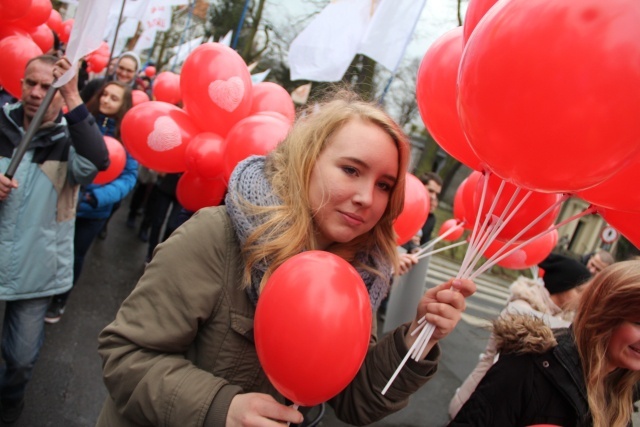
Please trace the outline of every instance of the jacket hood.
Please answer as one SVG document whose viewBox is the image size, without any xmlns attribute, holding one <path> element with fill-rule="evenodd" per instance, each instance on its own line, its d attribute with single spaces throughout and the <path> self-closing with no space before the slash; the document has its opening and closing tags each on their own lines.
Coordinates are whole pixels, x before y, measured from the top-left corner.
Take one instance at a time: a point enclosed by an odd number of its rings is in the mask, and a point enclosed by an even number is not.
<svg viewBox="0 0 640 427">
<path fill-rule="evenodd" d="M 549 292 L 544 286 L 542 282 L 524 277 L 525 276 L 520 276 L 509 287 L 510 293 L 509 302 L 520 300 L 526 301 L 534 309 L 541 312 L 556 315 L 560 313 L 561 309 L 551 300 Z"/>
<path fill-rule="evenodd" d="M 545 352 L 558 345 L 552 329 L 546 324 L 544 320 L 533 315 L 513 314 L 507 314 L 500 317 L 493 322 L 493 332 L 495 339 L 498 352 L 506 354 L 513 353 L 534 353 L 539 354 Z"/>
</svg>

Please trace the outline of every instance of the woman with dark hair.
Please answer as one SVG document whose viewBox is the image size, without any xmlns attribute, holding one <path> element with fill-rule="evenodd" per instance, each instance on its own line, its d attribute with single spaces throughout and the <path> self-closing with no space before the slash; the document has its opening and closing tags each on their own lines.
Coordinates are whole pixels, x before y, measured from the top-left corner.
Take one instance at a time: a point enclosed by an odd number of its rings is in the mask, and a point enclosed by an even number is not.
<svg viewBox="0 0 640 427">
<path fill-rule="evenodd" d="M 120 203 L 132 189 L 136 181 L 138 164 L 136 160 L 127 153 L 127 160 L 124 168 L 120 175 L 110 182 L 105 184 L 91 184 L 81 187 L 75 227 L 74 246 L 74 286 L 80 276 L 85 256 L 94 240 L 105 226 L 112 214 Z M 120 139 L 120 125 L 125 114 L 132 106 L 131 88 L 127 85 L 116 81 L 112 81 L 105 84 L 97 94 L 87 103 L 87 107 L 95 119 L 103 135 Z M 45 317 L 46 323 L 57 323 L 64 312 L 67 300 L 71 292 L 71 290 L 63 294 L 54 296 Z"/>
</svg>

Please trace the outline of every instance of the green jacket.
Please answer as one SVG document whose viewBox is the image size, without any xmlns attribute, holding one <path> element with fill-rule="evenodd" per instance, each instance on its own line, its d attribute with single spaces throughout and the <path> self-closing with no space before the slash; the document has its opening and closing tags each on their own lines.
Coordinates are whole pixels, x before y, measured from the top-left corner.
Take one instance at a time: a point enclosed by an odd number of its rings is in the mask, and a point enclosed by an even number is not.
<svg viewBox="0 0 640 427">
<path fill-rule="evenodd" d="M 225 207 L 202 209 L 172 234 L 170 238 L 158 247 L 151 262 L 133 292 L 123 303 L 114 321 L 103 330 L 99 338 L 99 352 L 103 360 L 104 380 L 111 397 L 107 398 L 96 426 L 224 426 L 230 402 L 237 393 L 256 392 L 269 394 L 282 403 L 284 399 L 269 382 L 258 360 L 253 339 L 254 306 L 240 286 L 243 266 L 238 242 Z M 347 388 L 329 402 L 339 418 L 351 424 L 360 425 L 369 424 L 406 406 L 410 395 L 430 379 L 435 372 L 440 351 L 437 345 L 424 361 L 409 361 L 384 397 L 380 393 L 408 350 L 402 339 L 408 325 L 403 325 L 377 343 L 374 321 L 370 348 L 360 371 Z"/>
</svg>

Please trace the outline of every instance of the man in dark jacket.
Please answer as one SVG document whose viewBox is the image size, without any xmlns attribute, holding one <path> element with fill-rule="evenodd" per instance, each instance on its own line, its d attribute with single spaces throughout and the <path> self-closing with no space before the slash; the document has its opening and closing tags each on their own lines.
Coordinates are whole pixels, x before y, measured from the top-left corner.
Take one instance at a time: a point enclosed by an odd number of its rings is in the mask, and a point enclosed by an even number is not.
<svg viewBox="0 0 640 427">
<path fill-rule="evenodd" d="M 6 423 L 15 422 L 24 408 L 24 394 L 44 339 L 44 317 L 51 295 L 67 291 L 72 286 L 73 256 L 73 241 L 76 205 L 79 185 L 91 183 L 98 171 L 106 169 L 109 163 L 108 151 L 95 121 L 83 103 L 77 89 L 77 77 L 59 88 L 45 113 L 40 127 L 36 132 L 13 178 L 0 175 L 0 300 L 6 301 L 1 344 L 3 364 L 0 368 L 0 420 Z M 50 86 L 72 66 L 66 58 L 43 55 L 32 59 L 27 63 L 22 82 L 22 96 L 20 102 L 5 105 L 0 113 L 0 170 L 6 171 L 25 131 L 35 116 Z M 70 112 L 63 116 L 60 109 L 64 103 Z"/>
</svg>

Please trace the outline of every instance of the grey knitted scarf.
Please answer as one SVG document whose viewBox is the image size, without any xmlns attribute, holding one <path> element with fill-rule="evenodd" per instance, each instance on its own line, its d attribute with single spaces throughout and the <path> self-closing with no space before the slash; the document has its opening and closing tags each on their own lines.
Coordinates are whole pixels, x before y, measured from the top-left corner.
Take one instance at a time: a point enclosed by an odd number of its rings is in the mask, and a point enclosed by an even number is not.
<svg viewBox="0 0 640 427">
<path fill-rule="evenodd" d="M 230 178 L 225 204 L 233 226 L 242 246 L 248 237 L 259 224 L 260 218 L 247 212 L 244 207 L 246 202 L 258 206 L 271 206 L 283 204 L 281 200 L 274 194 L 264 171 L 265 165 L 265 156 L 252 156 L 238 164 Z M 381 277 L 361 268 L 356 268 L 367 287 L 372 308 L 376 311 L 389 289 L 392 269 L 390 264 L 386 261 L 380 252 L 376 251 L 375 253 L 356 253 L 356 258 L 360 263 L 374 267 L 381 272 Z M 251 285 L 247 290 L 249 296 L 253 303 L 257 304 L 260 282 L 268 267 L 265 262 L 254 265 L 251 275 Z"/>
</svg>

